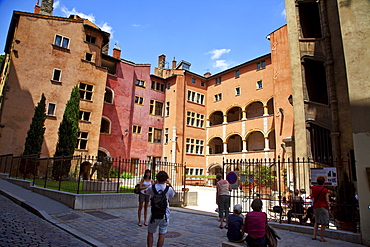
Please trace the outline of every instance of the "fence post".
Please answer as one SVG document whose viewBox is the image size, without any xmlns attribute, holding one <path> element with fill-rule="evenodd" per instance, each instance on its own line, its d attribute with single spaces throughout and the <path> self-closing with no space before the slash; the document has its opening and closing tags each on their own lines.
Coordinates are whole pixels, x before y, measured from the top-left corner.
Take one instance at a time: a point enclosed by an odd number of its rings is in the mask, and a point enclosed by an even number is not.
<svg viewBox="0 0 370 247">
<path fill-rule="evenodd" d="M 35 186 L 35 181 L 36 177 L 37 167 L 38 167 L 37 164 L 39 162 L 38 157 L 37 155 L 35 158 L 35 163 L 33 175 L 33 182 L 32 186 Z"/>
<path fill-rule="evenodd" d="M 120 178 L 121 164 L 121 157 L 119 157 L 118 164 L 118 178 L 117 182 L 118 180 L 117 185 L 117 193 L 119 193 L 120 183 Z"/>
<path fill-rule="evenodd" d="M 278 183 L 279 189 L 279 197 L 278 195 L 279 201 L 279 205 L 280 209 L 282 209 L 281 202 L 281 180 L 280 165 L 280 156 L 278 156 L 278 171 L 279 185 Z M 283 222 L 282 221 L 282 210 L 280 210 L 280 217 L 279 221 L 280 221 L 279 223 Z"/>
<path fill-rule="evenodd" d="M 82 156 L 79 157 L 80 161 L 80 165 L 79 163 L 80 169 L 80 171 L 78 175 L 78 181 L 77 194 L 79 194 L 80 189 L 81 175 L 81 168 L 82 160 Z"/>
</svg>

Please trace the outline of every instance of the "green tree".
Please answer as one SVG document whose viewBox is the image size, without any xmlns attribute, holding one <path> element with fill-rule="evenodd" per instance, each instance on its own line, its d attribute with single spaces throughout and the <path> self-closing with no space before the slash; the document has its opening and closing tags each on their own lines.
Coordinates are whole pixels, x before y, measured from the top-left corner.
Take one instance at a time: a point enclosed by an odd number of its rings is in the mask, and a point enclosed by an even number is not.
<svg viewBox="0 0 370 247">
<path fill-rule="evenodd" d="M 0 55 L 0 69 L 1 67 L 3 62 L 5 58 L 5 57 L 4 53 L 3 55 Z"/>
<path fill-rule="evenodd" d="M 41 153 L 42 146 L 44 137 L 45 129 L 44 125 L 46 117 L 46 105 L 45 103 L 46 99 L 43 93 L 38 104 L 35 109 L 34 115 L 31 122 L 30 127 L 27 133 L 23 155 L 27 155 L 36 154 L 38 158 Z M 35 171 L 36 159 L 28 160 L 23 158 L 20 167 L 20 171 L 25 175 L 33 173 Z"/>
<path fill-rule="evenodd" d="M 79 128 L 78 129 L 79 113 L 79 107 L 80 95 L 79 90 L 76 85 L 72 90 L 70 98 L 67 103 L 63 116 L 62 122 L 60 124 L 58 132 L 58 142 L 56 147 L 56 151 L 54 157 L 68 156 L 72 156 L 76 147 Z M 64 177 L 68 176 L 71 164 L 71 160 L 67 160 L 63 161 L 58 161 L 54 162 L 52 173 L 53 177 L 58 180 Z"/>
</svg>

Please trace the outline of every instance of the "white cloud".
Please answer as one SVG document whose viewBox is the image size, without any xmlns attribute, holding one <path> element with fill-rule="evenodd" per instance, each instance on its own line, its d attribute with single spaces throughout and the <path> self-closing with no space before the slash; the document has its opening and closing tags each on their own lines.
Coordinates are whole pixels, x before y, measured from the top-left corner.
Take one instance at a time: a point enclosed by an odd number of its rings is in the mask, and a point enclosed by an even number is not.
<svg viewBox="0 0 370 247">
<path fill-rule="evenodd" d="M 60 1 L 58 0 L 56 1 L 55 1 L 53 5 L 53 9 L 57 9 L 59 7 L 60 3 Z"/>
<path fill-rule="evenodd" d="M 87 19 L 92 22 L 94 23 L 95 22 L 95 18 L 93 14 L 91 13 L 87 15 L 81 12 L 79 12 L 74 8 L 71 10 L 70 11 L 67 7 L 63 6 L 62 5 L 61 10 L 65 15 L 67 17 L 69 17 L 71 15 L 77 15 L 82 18 Z"/>
<path fill-rule="evenodd" d="M 285 19 L 286 17 L 286 10 L 284 9 L 281 13 L 281 14 Z"/>
<path fill-rule="evenodd" d="M 134 24 L 131 26 L 136 27 L 140 27 L 142 25 L 138 24 Z"/>
<path fill-rule="evenodd" d="M 225 70 L 231 65 L 233 64 L 229 62 L 226 62 L 226 60 L 216 60 L 213 65 L 214 68 L 218 68 L 222 70 Z"/>
<path fill-rule="evenodd" d="M 219 58 L 224 54 L 228 53 L 232 50 L 230 49 L 215 49 L 211 51 L 206 54 L 213 54 L 211 58 L 212 59 L 217 59 Z"/>
</svg>

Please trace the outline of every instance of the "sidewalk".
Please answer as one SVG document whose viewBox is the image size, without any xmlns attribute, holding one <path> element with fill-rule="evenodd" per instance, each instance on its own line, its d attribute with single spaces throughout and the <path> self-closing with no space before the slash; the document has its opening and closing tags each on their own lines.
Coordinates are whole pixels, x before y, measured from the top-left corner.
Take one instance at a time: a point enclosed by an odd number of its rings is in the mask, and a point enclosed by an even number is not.
<svg viewBox="0 0 370 247">
<path fill-rule="evenodd" d="M 101 210 L 94 210 L 84 211 L 74 210 L 60 203 L 48 198 L 1 179 L 0 180 L 0 193 L 10 198 L 15 202 L 62 229 L 63 229 L 89 244 L 93 246 L 122 246 L 139 247 L 146 246 L 146 241 L 147 227 L 141 227 L 137 226 L 137 208 L 132 208 Z M 165 246 L 221 246 L 222 242 L 226 241 L 226 229 L 218 229 L 217 213 L 203 212 L 197 211 L 193 209 L 171 208 L 170 226 L 166 235 Z M 279 246 L 323 246 L 327 247 L 342 246 L 364 246 L 344 241 L 327 238 L 328 242 L 324 243 L 311 240 L 311 235 L 286 230 L 282 230 L 275 227 L 283 240 L 279 241 Z"/>
</svg>

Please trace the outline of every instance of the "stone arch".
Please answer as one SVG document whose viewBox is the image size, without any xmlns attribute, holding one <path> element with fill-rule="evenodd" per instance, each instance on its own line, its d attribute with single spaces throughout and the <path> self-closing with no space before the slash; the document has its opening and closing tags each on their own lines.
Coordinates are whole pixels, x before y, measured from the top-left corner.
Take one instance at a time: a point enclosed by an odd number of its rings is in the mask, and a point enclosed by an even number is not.
<svg viewBox="0 0 370 247">
<path fill-rule="evenodd" d="M 230 153 L 238 152 L 242 152 L 243 146 L 243 141 L 241 135 L 237 133 L 233 133 L 227 137 L 227 152 Z"/>
<path fill-rule="evenodd" d="M 260 101 L 255 101 L 251 103 L 246 107 L 246 115 L 247 119 L 259 117 L 262 117 L 264 113 L 264 104 Z"/>
<path fill-rule="evenodd" d="M 233 106 L 229 108 L 226 113 L 227 117 L 227 121 L 228 123 L 232 122 L 239 121 L 242 119 L 242 108 L 239 106 Z"/>
<path fill-rule="evenodd" d="M 268 115 L 274 115 L 274 101 L 273 97 L 271 97 L 267 100 L 266 104 L 268 111 Z"/>
<path fill-rule="evenodd" d="M 265 140 L 264 136 L 263 131 L 258 130 L 254 130 L 249 132 L 246 138 L 247 150 L 250 151 L 259 151 L 264 150 L 265 146 Z"/>
<path fill-rule="evenodd" d="M 223 123 L 223 112 L 220 110 L 216 110 L 212 112 L 209 116 L 209 126 L 211 126 L 218 125 Z"/>
<path fill-rule="evenodd" d="M 100 133 L 105 134 L 111 134 L 111 120 L 107 117 L 106 116 L 102 116 L 100 131 Z"/>
<path fill-rule="evenodd" d="M 209 154 L 219 154 L 223 153 L 223 141 L 221 137 L 216 136 L 212 138 L 211 138 L 208 143 L 209 149 Z"/>
</svg>

